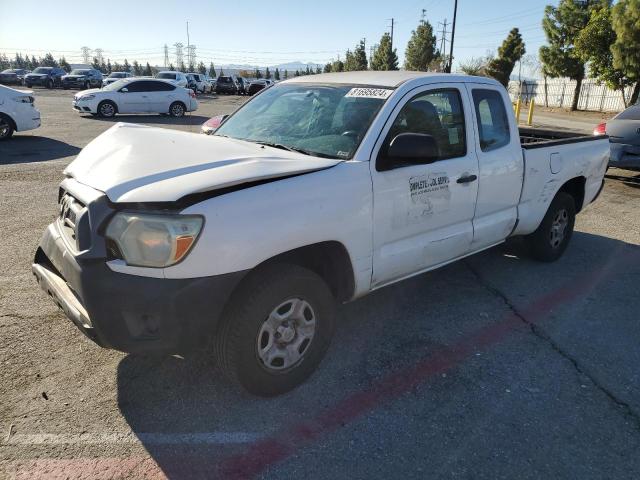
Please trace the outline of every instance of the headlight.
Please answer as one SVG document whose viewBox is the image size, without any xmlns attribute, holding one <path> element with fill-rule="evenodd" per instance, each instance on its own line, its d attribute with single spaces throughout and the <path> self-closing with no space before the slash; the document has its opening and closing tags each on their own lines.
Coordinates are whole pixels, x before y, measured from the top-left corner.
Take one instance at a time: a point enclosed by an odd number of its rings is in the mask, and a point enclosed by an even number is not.
<svg viewBox="0 0 640 480">
<path fill-rule="evenodd" d="M 18 103 L 32 103 L 34 102 L 34 98 L 30 96 L 23 96 L 19 97 L 14 97 L 13 100 Z"/>
<path fill-rule="evenodd" d="M 95 95 L 91 94 L 89 95 L 85 95 L 78 98 L 78 101 L 87 101 L 95 98 Z"/>
<path fill-rule="evenodd" d="M 106 236 L 116 244 L 123 258 L 128 265 L 136 266 L 161 268 L 176 264 L 186 256 L 195 242 L 201 230 L 203 223 L 203 217 L 196 215 L 180 215 L 146 214 L 121 212 L 116 214 L 107 227 Z"/>
</svg>

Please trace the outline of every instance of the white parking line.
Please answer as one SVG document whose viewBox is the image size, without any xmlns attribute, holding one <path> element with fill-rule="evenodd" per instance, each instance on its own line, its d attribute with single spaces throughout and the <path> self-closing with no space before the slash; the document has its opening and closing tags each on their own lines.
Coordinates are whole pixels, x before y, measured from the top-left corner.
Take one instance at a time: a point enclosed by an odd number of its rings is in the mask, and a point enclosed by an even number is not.
<svg viewBox="0 0 640 480">
<path fill-rule="evenodd" d="M 142 433 L 136 434 L 130 433 L 92 433 L 70 434 L 24 434 L 16 433 L 3 440 L 0 445 L 76 445 L 99 444 L 131 444 L 140 443 L 148 445 L 219 444 L 240 444 L 254 441 L 260 437 L 259 434 L 243 432 L 213 432 L 191 433 Z"/>
</svg>

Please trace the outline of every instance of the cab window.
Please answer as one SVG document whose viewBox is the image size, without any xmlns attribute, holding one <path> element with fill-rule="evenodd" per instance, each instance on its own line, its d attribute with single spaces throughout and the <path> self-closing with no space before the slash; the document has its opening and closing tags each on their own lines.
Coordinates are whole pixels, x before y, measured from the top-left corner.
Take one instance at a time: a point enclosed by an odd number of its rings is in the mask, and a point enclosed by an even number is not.
<svg viewBox="0 0 640 480">
<path fill-rule="evenodd" d="M 405 133 L 414 133 L 432 136 L 437 146 L 437 157 L 429 161 L 439 161 L 466 155 L 466 135 L 464 113 L 460 93 L 457 89 L 440 89 L 423 92 L 415 96 L 405 104 L 397 116 L 388 133 L 378 156 L 377 170 L 388 170 L 409 165 L 406 161 L 398 162 L 388 156 L 389 146 L 398 135 Z M 415 164 L 420 164 L 425 162 L 416 161 Z"/>
<path fill-rule="evenodd" d="M 486 89 L 474 89 L 472 93 L 478 128 L 481 151 L 486 152 L 500 148 L 509 144 L 510 140 L 509 121 L 502 96 L 499 91 Z"/>
</svg>

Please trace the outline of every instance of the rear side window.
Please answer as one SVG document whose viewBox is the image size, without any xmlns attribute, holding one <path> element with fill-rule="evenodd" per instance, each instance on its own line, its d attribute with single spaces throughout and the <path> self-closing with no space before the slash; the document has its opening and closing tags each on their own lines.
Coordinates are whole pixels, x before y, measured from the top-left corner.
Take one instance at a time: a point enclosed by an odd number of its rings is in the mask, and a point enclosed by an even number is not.
<svg viewBox="0 0 640 480">
<path fill-rule="evenodd" d="M 497 91 L 493 90 L 475 89 L 472 92 L 478 127 L 481 151 L 486 152 L 491 151 L 510 144 L 510 137 L 509 122 L 502 95 Z"/>
<path fill-rule="evenodd" d="M 613 118 L 619 120 L 640 120 L 640 106 L 631 106 Z"/>
<path fill-rule="evenodd" d="M 153 84 L 149 86 L 149 90 L 147 91 L 170 91 L 175 90 L 175 86 L 167 82 L 161 81 L 155 81 L 153 82 L 149 81 L 148 83 Z"/>
</svg>

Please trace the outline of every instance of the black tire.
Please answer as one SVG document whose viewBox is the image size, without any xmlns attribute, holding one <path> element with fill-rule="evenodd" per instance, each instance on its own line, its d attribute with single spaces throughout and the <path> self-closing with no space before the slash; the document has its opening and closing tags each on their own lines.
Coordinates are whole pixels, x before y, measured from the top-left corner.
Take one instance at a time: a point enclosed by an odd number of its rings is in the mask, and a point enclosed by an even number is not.
<svg viewBox="0 0 640 480">
<path fill-rule="evenodd" d="M 51 89 L 53 89 L 54 85 L 54 83 L 50 78 L 46 83 L 46 88 Z"/>
<path fill-rule="evenodd" d="M 169 115 L 175 118 L 179 118 L 184 116 L 186 112 L 186 106 L 181 102 L 176 101 L 171 104 L 169 110 Z"/>
<path fill-rule="evenodd" d="M 576 208 L 574 198 L 569 194 L 565 192 L 558 192 L 550 205 L 546 214 L 537 230 L 531 234 L 525 237 L 531 256 L 538 261 L 547 262 L 553 262 L 560 258 L 566 249 L 572 236 L 575 222 Z"/>
<path fill-rule="evenodd" d="M 100 102 L 97 108 L 97 112 L 100 117 L 107 118 L 112 118 L 116 115 L 117 111 L 117 107 L 112 101 L 107 100 Z"/>
<path fill-rule="evenodd" d="M 27 88 L 31 88 L 33 86 L 29 83 L 25 83 L 25 85 Z"/>
<path fill-rule="evenodd" d="M 291 390 L 303 382 L 315 371 L 325 354 L 334 331 L 335 300 L 325 282 L 315 273 L 299 266 L 287 264 L 272 264 L 251 273 L 234 294 L 224 314 L 214 340 L 214 350 L 218 364 L 225 375 L 251 393 L 260 396 L 275 396 Z M 270 315 L 285 308 L 288 302 L 302 301 L 306 303 L 300 315 L 307 317 L 310 311 L 305 307 L 310 306 L 314 325 L 314 332 L 310 341 L 303 340 L 295 350 L 299 358 L 289 367 L 276 365 L 277 358 L 273 359 L 270 366 L 261 360 L 259 350 L 265 335 L 264 327 Z M 291 322 L 296 326 L 291 328 L 293 337 L 289 339 L 289 343 L 300 343 L 303 318 Z M 270 345 L 276 345 L 279 333 L 274 333 Z M 284 344 L 278 344 L 284 351 Z"/>
<path fill-rule="evenodd" d="M 0 115 L 0 141 L 7 140 L 11 138 L 14 132 L 14 126 L 12 120 L 7 117 L 3 115 Z"/>
<path fill-rule="evenodd" d="M 84 87 L 85 91 L 86 90 L 91 88 L 90 82 L 85 82 Z"/>
</svg>

